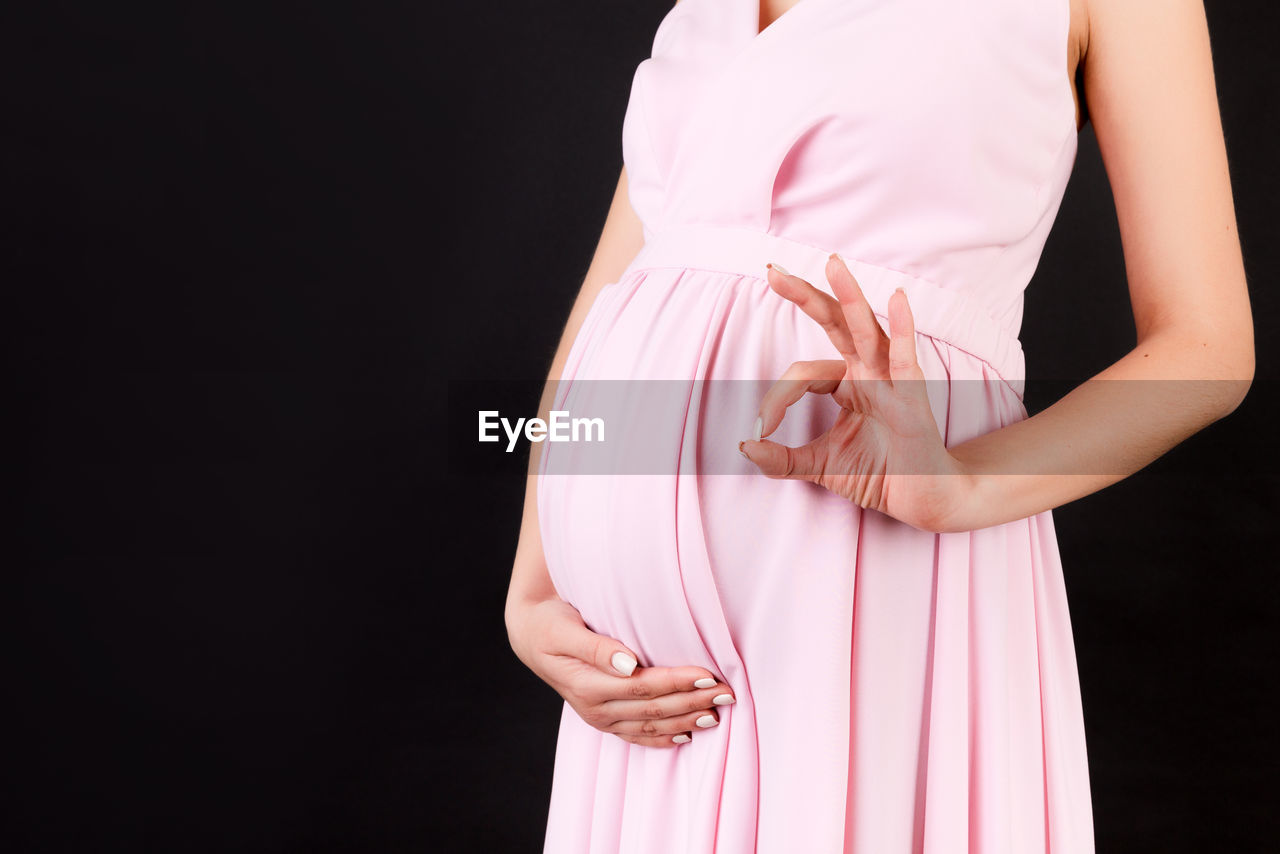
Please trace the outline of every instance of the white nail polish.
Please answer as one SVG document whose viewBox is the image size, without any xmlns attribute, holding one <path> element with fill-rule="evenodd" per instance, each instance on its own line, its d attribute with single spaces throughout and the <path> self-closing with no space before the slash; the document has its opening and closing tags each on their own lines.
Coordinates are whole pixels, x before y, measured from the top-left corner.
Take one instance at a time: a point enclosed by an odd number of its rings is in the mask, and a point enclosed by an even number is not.
<svg viewBox="0 0 1280 854">
<path fill-rule="evenodd" d="M 713 715 L 704 715 L 697 719 L 696 725 L 702 728 L 706 728 L 714 726 L 719 722 Z"/>
<path fill-rule="evenodd" d="M 636 659 L 621 651 L 614 653 L 611 659 L 612 666 L 624 676 L 630 676 L 637 665 Z"/>
<path fill-rule="evenodd" d="M 761 440 L 762 436 L 762 417 L 758 417 L 755 422 L 753 438 L 757 441 Z"/>
<path fill-rule="evenodd" d="M 775 262 L 770 262 L 772 268 L 784 275 L 791 275 L 788 270 L 781 265 Z"/>
<path fill-rule="evenodd" d="M 703 689 L 716 686 L 716 680 L 709 677 L 705 677 L 699 679 L 694 682 L 694 687 Z"/>
<path fill-rule="evenodd" d="M 676 743 L 686 743 L 691 742 L 691 738 L 688 734 L 681 733 L 673 736 L 672 741 Z"/>
<path fill-rule="evenodd" d="M 716 705 L 728 705 L 735 702 L 735 698 L 729 694 L 719 694 L 713 698 L 712 702 Z"/>
</svg>

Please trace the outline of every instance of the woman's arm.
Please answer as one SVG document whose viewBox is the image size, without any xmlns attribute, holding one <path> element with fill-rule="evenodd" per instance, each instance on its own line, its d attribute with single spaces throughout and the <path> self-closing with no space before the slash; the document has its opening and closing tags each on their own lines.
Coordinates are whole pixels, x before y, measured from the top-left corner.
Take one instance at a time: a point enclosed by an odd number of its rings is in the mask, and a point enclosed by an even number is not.
<svg viewBox="0 0 1280 854">
<path fill-rule="evenodd" d="M 1253 326 L 1217 99 L 1206 18 L 1201 0 L 1089 0 L 1083 79 L 1087 101 L 1115 201 L 1137 334 L 1137 347 L 1095 377 L 1037 415 L 949 449 L 969 473 L 972 493 L 959 517 L 947 520 L 946 530 L 966 530 L 1022 518 L 1067 503 L 1123 479 L 1238 406 L 1250 386 L 1254 370 Z"/>
<path fill-rule="evenodd" d="M 795 363 L 763 398 L 755 437 L 738 446 L 768 477 L 807 480 L 919 528 L 936 532 L 968 531 L 1024 518 L 1069 502 L 1123 479 L 1239 405 L 1251 384 L 1254 368 L 1252 321 L 1218 109 L 1206 22 L 1201 0 L 1088 0 L 1088 37 L 1082 50 L 1086 98 L 1115 196 L 1137 333 L 1137 346 L 1117 362 L 1039 414 L 947 448 L 938 429 L 917 359 L 914 323 L 905 291 L 889 296 L 887 336 L 848 267 L 833 253 L 825 269 L 834 297 L 776 266 L 768 271 L 770 286 L 821 325 L 843 359 Z M 827 432 L 796 449 L 768 440 L 790 406 L 808 393 L 831 394 L 843 410 Z"/>
</svg>

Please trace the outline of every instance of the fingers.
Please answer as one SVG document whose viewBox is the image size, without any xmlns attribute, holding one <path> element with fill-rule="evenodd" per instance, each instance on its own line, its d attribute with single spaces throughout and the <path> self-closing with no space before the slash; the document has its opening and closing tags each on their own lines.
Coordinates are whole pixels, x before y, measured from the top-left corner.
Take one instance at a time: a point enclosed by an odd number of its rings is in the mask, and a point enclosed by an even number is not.
<svg viewBox="0 0 1280 854">
<path fill-rule="evenodd" d="M 719 725 L 719 720 L 715 713 L 704 709 L 681 716 L 657 720 L 641 720 L 620 722 L 606 731 L 640 744 L 636 739 L 652 739 L 653 746 L 675 746 L 692 741 L 700 730 L 712 728 Z"/>
<path fill-rule="evenodd" d="M 632 712 L 645 703 L 673 696 L 681 699 L 663 707 L 672 709 L 671 715 L 681 711 L 680 703 L 695 695 L 708 701 L 723 693 L 733 694 L 727 686 L 704 668 L 693 666 L 671 667 L 639 667 L 631 677 L 612 676 L 600 673 L 597 669 L 581 665 L 572 666 L 573 659 L 562 659 L 563 663 L 557 667 L 556 678 L 573 696 L 571 701 L 580 706 L 595 707 L 618 701 L 629 701 L 637 705 L 631 707 Z"/>
<path fill-rule="evenodd" d="M 792 302 L 822 327 L 838 352 L 850 363 L 858 360 L 858 354 L 854 339 L 850 332 L 839 302 L 800 277 L 793 275 L 776 265 L 770 263 L 768 281 L 775 292 Z"/>
<path fill-rule="evenodd" d="M 759 411 L 762 427 L 761 436 L 770 436 L 784 418 L 786 409 L 810 392 L 821 394 L 831 394 L 836 390 L 847 369 L 846 363 L 838 360 L 820 360 L 793 363 L 778 381 L 773 384 L 762 399 Z"/>
<path fill-rule="evenodd" d="M 923 372 L 918 363 L 914 322 L 908 299 L 902 288 L 898 288 L 890 297 L 889 308 L 890 343 L 889 348 L 889 374 L 895 390 L 928 401 Z"/>
<path fill-rule="evenodd" d="M 835 294 L 859 358 L 870 372 L 872 378 L 888 377 L 888 341 L 871 308 L 851 272 L 838 254 L 832 252 L 827 261 L 826 274 Z"/>
<path fill-rule="evenodd" d="M 692 734 L 688 732 L 681 732 L 673 735 L 637 736 L 626 734 L 614 734 L 619 738 L 630 743 L 648 747 L 667 748 L 675 748 L 692 741 Z"/>
<path fill-rule="evenodd" d="M 553 686 L 587 724 L 640 745 L 673 747 L 691 740 L 692 731 L 719 723 L 714 708 L 735 702 L 733 691 L 705 668 L 697 666 L 646 667 L 635 664 L 639 657 L 620 641 L 591 630 L 571 604 L 556 600 L 544 620 L 536 673 Z"/>
<path fill-rule="evenodd" d="M 648 700 L 615 700 L 600 705 L 599 712 L 604 719 L 613 718 L 606 728 L 611 732 L 638 736 L 673 735 L 683 732 L 693 732 L 718 725 L 719 719 L 716 709 L 726 705 L 732 705 L 735 699 L 727 685 L 720 684 L 712 688 L 683 693 L 670 694 Z"/>
<path fill-rule="evenodd" d="M 638 669 L 633 676 L 625 679 L 614 677 L 600 684 L 600 693 L 595 699 L 596 703 L 627 701 L 634 703 L 633 711 L 641 705 L 655 701 L 665 702 L 664 708 L 670 709 L 669 714 L 676 714 L 683 710 L 680 704 L 704 696 L 709 700 L 721 693 L 732 693 L 725 684 L 704 668 L 693 666 L 673 667 L 643 667 Z"/>
<path fill-rule="evenodd" d="M 859 362 L 867 368 L 869 378 L 888 378 L 888 339 L 852 273 L 839 255 L 833 252 L 828 258 L 825 272 L 834 294 L 835 300 L 800 277 L 791 274 L 775 264 L 770 264 L 769 285 L 780 295 L 796 304 L 803 312 L 819 324 L 850 367 Z"/>
<path fill-rule="evenodd" d="M 739 448 L 766 476 L 777 479 L 796 479 L 817 482 L 822 472 L 821 461 L 824 457 L 820 452 L 821 447 L 827 440 L 830 430 L 807 444 L 797 447 L 791 447 L 766 440 L 749 440 L 739 443 Z"/>
<path fill-rule="evenodd" d="M 735 698 L 732 691 L 726 684 L 713 679 L 710 687 L 659 694 L 638 699 L 631 691 L 599 704 L 601 710 L 612 714 L 616 720 L 646 721 L 676 717 L 698 711 L 705 711 L 714 707 L 734 704 Z"/>
<path fill-rule="evenodd" d="M 575 707 L 581 717 L 594 728 L 615 734 L 637 744 L 672 747 L 690 741 L 695 731 L 719 725 L 719 717 L 714 709 L 735 703 L 736 699 L 730 687 L 699 667 L 640 668 L 631 678 L 610 678 L 596 697 Z"/>
</svg>

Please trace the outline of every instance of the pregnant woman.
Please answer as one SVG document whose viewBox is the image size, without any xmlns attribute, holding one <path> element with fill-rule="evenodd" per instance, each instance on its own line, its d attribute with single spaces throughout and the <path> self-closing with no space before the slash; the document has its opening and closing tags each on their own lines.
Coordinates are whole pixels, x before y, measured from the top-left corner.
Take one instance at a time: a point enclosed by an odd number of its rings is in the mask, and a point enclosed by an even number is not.
<svg viewBox="0 0 1280 854">
<path fill-rule="evenodd" d="M 622 133 L 624 168 L 590 269 L 552 365 L 543 410 L 605 408 L 638 416 L 609 426 L 622 447 L 643 448 L 642 463 L 585 464 L 574 445 L 536 446 L 505 618 L 515 654 L 564 698 L 545 844 L 546 852 L 886 854 L 1077 854 L 1094 850 L 1089 775 L 1071 625 L 1051 510 L 1128 476 L 1240 404 L 1253 375 L 1252 327 L 1203 7 L 1195 0 L 685 0 L 668 12 L 634 78 Z M 1134 349 L 1043 412 L 1027 417 L 1020 338 L 1023 298 L 1065 191 L 1085 116 L 1093 122 L 1115 199 L 1136 329 Z M 1093 285 L 1081 277 L 1075 295 L 1087 301 Z"/>
</svg>

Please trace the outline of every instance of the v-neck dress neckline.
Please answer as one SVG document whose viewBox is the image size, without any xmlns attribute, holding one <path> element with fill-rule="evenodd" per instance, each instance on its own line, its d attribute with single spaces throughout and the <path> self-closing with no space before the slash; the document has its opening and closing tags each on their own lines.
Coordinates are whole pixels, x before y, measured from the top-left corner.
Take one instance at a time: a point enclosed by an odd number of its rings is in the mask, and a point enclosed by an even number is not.
<svg viewBox="0 0 1280 854">
<path fill-rule="evenodd" d="M 797 10 L 799 6 L 812 2 L 814 0 L 798 0 L 789 8 L 776 18 L 769 24 L 763 28 L 760 27 L 761 20 L 760 9 L 760 0 L 749 0 L 754 4 L 755 16 L 754 26 L 756 39 L 763 37 L 767 31 L 771 30 L 783 20 Z M 748 3 L 748 0 L 736 0 L 739 2 Z"/>
</svg>

